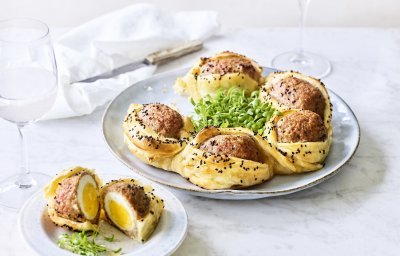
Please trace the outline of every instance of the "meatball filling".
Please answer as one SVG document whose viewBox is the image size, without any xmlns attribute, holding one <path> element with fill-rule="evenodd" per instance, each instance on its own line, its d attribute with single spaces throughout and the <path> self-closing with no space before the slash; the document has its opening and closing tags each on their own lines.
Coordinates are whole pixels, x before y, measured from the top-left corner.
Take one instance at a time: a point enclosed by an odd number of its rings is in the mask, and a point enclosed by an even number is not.
<svg viewBox="0 0 400 256">
<path fill-rule="evenodd" d="M 261 161 L 261 157 L 258 149 L 255 142 L 250 136 L 246 135 L 217 135 L 207 140 L 201 144 L 200 149 L 212 154 L 221 155 L 226 155 L 243 159 L 259 162 Z"/>
<path fill-rule="evenodd" d="M 325 141 L 327 134 L 326 127 L 325 127 L 321 117 L 317 114 L 311 111 L 307 110 L 301 110 L 303 111 L 294 112 L 285 116 L 281 119 L 279 121 L 277 125 L 277 131 L 278 141 L 283 143 L 306 142 L 312 142 Z"/>
<path fill-rule="evenodd" d="M 256 81 L 259 81 L 260 75 L 256 68 L 254 66 L 251 60 L 243 56 L 233 56 L 219 59 L 215 59 L 203 58 L 203 62 L 200 70 L 200 74 L 204 75 L 215 74 L 224 75 L 230 73 L 243 73 L 248 75 Z"/>
<path fill-rule="evenodd" d="M 144 105 L 143 109 L 139 113 L 139 117 L 144 123 L 146 125 L 159 134 L 166 137 L 173 138 L 177 138 L 180 130 L 183 126 L 183 120 L 181 116 L 178 112 L 163 104 L 148 104 Z"/>
<path fill-rule="evenodd" d="M 270 93 L 270 95 L 278 101 L 278 103 L 289 107 L 294 108 L 308 110 L 312 111 L 318 114 L 324 119 L 325 104 L 325 100 L 320 90 L 312 85 L 307 81 L 291 76 L 281 80 L 277 83 L 272 86 Z"/>
<path fill-rule="evenodd" d="M 142 218 L 149 212 L 150 206 L 150 198 L 146 194 L 143 187 L 128 183 L 122 182 L 118 182 L 106 187 L 106 188 L 103 194 L 104 196 L 111 192 L 115 192 L 124 196 L 131 206 L 135 209 L 138 219 Z M 103 200 L 104 202 L 104 197 Z"/>
</svg>

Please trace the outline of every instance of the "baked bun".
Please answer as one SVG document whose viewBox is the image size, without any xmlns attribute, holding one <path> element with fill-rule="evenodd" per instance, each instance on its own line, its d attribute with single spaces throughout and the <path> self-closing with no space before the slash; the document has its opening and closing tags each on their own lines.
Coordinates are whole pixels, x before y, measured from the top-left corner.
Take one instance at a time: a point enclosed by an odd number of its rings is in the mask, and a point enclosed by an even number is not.
<svg viewBox="0 0 400 256">
<path fill-rule="evenodd" d="M 329 122 L 324 122 L 318 114 L 308 110 L 284 110 L 281 115 L 276 115 L 267 123 L 265 133 L 265 147 L 267 151 L 276 161 L 274 172 L 277 174 L 284 174 L 299 173 L 318 170 L 323 167 L 323 163 L 329 152 L 332 141 L 332 129 Z"/>
<path fill-rule="evenodd" d="M 131 238 L 139 242 L 143 242 L 148 239 L 156 228 L 163 211 L 164 205 L 163 200 L 154 194 L 151 186 L 144 186 L 138 181 L 131 179 L 124 179 L 113 181 L 104 185 L 101 190 L 101 200 L 105 215 L 106 220 Z"/>
<path fill-rule="evenodd" d="M 191 96 L 196 101 L 208 94 L 212 95 L 221 90 L 227 90 L 233 87 L 238 87 L 244 89 L 246 93 L 250 94 L 252 92 L 259 89 L 264 80 L 262 76 L 263 68 L 253 60 L 243 55 L 227 51 L 226 51 L 209 58 L 201 58 L 195 66 L 182 78 L 177 78 L 174 88 L 177 92 Z"/>
<path fill-rule="evenodd" d="M 272 167 L 273 161 L 262 148 L 261 137 L 258 135 L 255 136 L 251 130 L 244 128 L 224 128 L 206 127 L 200 131 L 189 145 L 173 159 L 172 165 L 172 169 L 180 174 L 194 184 L 206 189 L 232 189 L 248 187 L 261 183 L 271 178 L 273 174 Z"/>
<path fill-rule="evenodd" d="M 50 218 L 56 225 L 68 228 L 72 230 L 97 230 L 101 210 L 100 203 L 100 191 L 101 181 L 97 175 L 93 170 L 81 167 L 75 167 L 61 172 L 44 188 L 44 196 L 47 201 L 48 214 Z"/>
<path fill-rule="evenodd" d="M 190 118 L 181 116 L 178 112 L 163 104 L 156 103 L 154 104 L 134 104 L 130 105 L 127 115 L 123 123 L 124 135 L 124 139 L 130 151 L 141 160 L 153 166 L 167 170 L 170 168 L 170 164 L 173 157 L 182 150 L 189 140 L 191 135 L 195 131 Z"/>
<path fill-rule="evenodd" d="M 260 88 L 260 100 L 271 102 L 274 108 L 280 111 L 291 109 L 300 109 L 313 111 L 321 116 L 325 122 L 330 122 L 332 110 L 328 93 L 324 85 L 321 81 L 294 71 L 290 71 L 286 72 L 276 72 L 269 74 L 266 78 L 265 84 Z"/>
</svg>

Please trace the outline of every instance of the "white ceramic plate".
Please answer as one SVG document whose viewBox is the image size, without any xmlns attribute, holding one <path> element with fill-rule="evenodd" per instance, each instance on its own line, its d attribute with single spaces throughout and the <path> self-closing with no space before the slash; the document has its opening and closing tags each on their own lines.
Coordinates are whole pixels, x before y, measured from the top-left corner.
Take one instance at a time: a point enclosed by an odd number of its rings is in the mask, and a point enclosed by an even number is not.
<svg viewBox="0 0 400 256">
<path fill-rule="evenodd" d="M 134 171 L 149 179 L 179 189 L 184 190 L 195 195 L 220 199 L 253 199 L 288 194 L 311 187 L 327 179 L 337 173 L 340 169 L 353 155 L 357 149 L 360 137 L 360 129 L 356 117 L 348 105 L 337 95 L 331 91 L 329 92 L 333 106 L 333 144 L 324 168 L 319 171 L 296 175 L 276 176 L 271 180 L 264 183 L 247 189 L 235 190 L 230 189 L 224 190 L 207 190 L 199 188 L 177 174 L 156 168 L 143 163 L 132 154 L 124 144 L 123 137 L 122 123 L 130 103 L 151 103 L 158 102 L 175 105 L 182 114 L 190 114 L 193 110 L 188 98 L 176 94 L 172 87 L 177 77 L 185 74 L 189 69 L 183 69 L 157 75 L 133 85 L 122 92 L 111 102 L 105 112 L 103 119 L 103 132 L 105 140 L 113 154 L 122 162 Z M 265 67 L 264 75 L 274 71 Z"/>
<path fill-rule="evenodd" d="M 184 208 L 178 199 L 170 192 L 156 184 L 151 183 L 157 195 L 163 199 L 165 204 L 165 208 L 155 231 L 147 242 L 141 244 L 129 238 L 111 226 L 105 224 L 105 230 L 109 231 L 107 237 L 111 234 L 115 234 L 115 241 L 111 243 L 101 240 L 103 236 L 99 235 L 100 241 L 110 248 L 115 249 L 122 248 L 122 254 L 128 256 L 151 255 L 157 256 L 164 255 L 170 255 L 178 248 L 185 238 L 187 230 L 187 216 Z M 39 255 L 62 256 L 71 256 L 76 255 L 57 246 L 57 240 L 60 235 L 64 233 L 72 233 L 66 229 L 55 226 L 49 218 L 46 209 L 46 201 L 44 200 L 42 191 L 37 191 L 26 203 L 21 210 L 19 216 L 18 223 L 21 234 L 28 246 Z M 109 175 L 99 175 L 105 182 L 114 179 L 127 177 L 117 177 Z"/>
</svg>

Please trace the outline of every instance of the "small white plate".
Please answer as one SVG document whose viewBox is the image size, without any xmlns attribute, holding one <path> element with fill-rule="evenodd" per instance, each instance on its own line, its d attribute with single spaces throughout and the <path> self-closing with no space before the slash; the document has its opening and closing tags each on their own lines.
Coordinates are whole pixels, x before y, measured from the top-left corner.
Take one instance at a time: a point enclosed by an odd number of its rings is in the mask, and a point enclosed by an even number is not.
<svg viewBox="0 0 400 256">
<path fill-rule="evenodd" d="M 110 243 L 103 241 L 106 246 L 115 249 L 122 248 L 122 253 L 127 256 L 152 255 L 156 256 L 167 255 L 171 255 L 181 244 L 186 237 L 187 227 L 187 215 L 183 206 L 177 198 L 171 193 L 165 189 L 153 183 L 150 183 L 155 190 L 155 194 L 164 200 L 165 208 L 155 231 L 147 242 L 141 244 L 129 238 L 114 228 L 109 231 L 115 235 L 115 241 Z M 47 215 L 46 206 L 46 202 L 43 197 L 43 192 L 39 191 L 32 196 L 24 205 L 19 214 L 18 225 L 23 238 L 29 247 L 39 255 L 62 256 L 71 256 L 76 255 L 57 246 L 57 241 L 59 236 L 64 233 L 72 233 L 66 229 L 54 225 Z M 125 178 L 108 175 L 98 175 L 106 182 L 112 179 Z M 99 239 L 102 237 L 100 233 Z"/>
<path fill-rule="evenodd" d="M 131 103 L 150 103 L 159 102 L 176 106 L 181 113 L 186 115 L 194 112 L 193 108 L 187 97 L 177 95 L 172 87 L 177 77 L 184 75 L 189 69 L 181 69 L 157 75 L 137 83 L 120 93 L 108 106 L 103 117 L 103 134 L 107 144 L 112 152 L 120 161 L 139 174 L 149 179 L 168 186 L 186 191 L 194 195 L 213 198 L 237 200 L 244 199 L 254 199 L 288 194 L 311 187 L 331 177 L 339 171 L 343 165 L 349 161 L 357 149 L 360 138 L 360 129 L 356 117 L 350 108 L 340 97 L 329 89 L 329 93 L 333 107 L 332 123 L 333 127 L 333 140 L 332 147 L 326 160 L 326 164 L 321 170 L 297 175 L 275 176 L 271 180 L 250 188 L 238 190 L 231 189 L 219 190 L 205 190 L 194 185 L 176 173 L 166 171 L 144 164 L 130 152 L 124 143 L 122 124 L 128 108 Z M 272 69 L 264 68 L 264 75 L 276 71 Z"/>
</svg>

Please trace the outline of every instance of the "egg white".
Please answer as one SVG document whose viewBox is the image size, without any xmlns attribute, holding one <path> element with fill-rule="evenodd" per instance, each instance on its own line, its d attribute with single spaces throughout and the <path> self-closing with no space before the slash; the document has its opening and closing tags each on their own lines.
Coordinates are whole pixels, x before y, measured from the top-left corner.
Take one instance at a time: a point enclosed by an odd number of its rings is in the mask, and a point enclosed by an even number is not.
<svg viewBox="0 0 400 256">
<path fill-rule="evenodd" d="M 107 215 L 114 225 L 116 225 L 119 229 L 129 231 L 133 230 L 136 222 L 136 213 L 131 205 L 125 197 L 119 193 L 115 192 L 109 192 L 105 195 L 104 200 L 104 210 L 106 211 Z M 127 227 L 123 227 L 119 225 L 113 220 L 113 216 L 111 215 L 110 204 L 111 200 L 115 201 L 123 207 L 128 212 L 131 219 L 131 226 Z"/>
<path fill-rule="evenodd" d="M 97 210 L 96 214 L 92 215 L 85 211 L 83 206 L 84 204 L 84 198 L 83 200 L 84 193 L 84 189 L 85 187 L 88 183 L 91 184 L 98 190 L 98 186 L 96 182 L 92 176 L 88 174 L 84 174 L 79 180 L 77 191 L 78 204 L 79 204 L 81 212 L 87 220 L 92 220 L 96 218 L 97 216 Z M 99 193 L 96 195 L 99 196 Z"/>
</svg>

